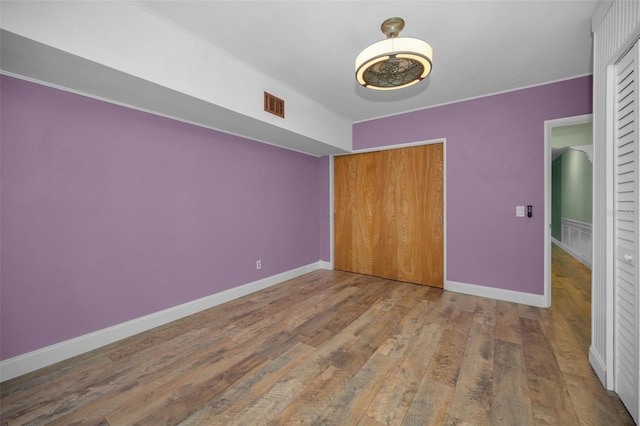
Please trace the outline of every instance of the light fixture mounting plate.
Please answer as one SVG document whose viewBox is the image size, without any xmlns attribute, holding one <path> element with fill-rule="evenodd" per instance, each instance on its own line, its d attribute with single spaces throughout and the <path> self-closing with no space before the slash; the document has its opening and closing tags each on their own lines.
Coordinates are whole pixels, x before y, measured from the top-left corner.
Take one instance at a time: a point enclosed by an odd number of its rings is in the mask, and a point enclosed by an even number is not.
<svg viewBox="0 0 640 426">
<path fill-rule="evenodd" d="M 388 38 L 397 37 L 404 27 L 405 22 L 402 18 L 398 17 L 387 18 L 381 25 L 381 30 Z"/>
</svg>

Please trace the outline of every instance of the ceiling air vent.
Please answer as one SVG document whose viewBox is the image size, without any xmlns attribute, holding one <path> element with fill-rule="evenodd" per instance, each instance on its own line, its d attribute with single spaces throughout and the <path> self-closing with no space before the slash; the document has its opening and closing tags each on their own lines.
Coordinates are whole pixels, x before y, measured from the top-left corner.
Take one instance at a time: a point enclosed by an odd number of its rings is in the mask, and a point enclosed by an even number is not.
<svg viewBox="0 0 640 426">
<path fill-rule="evenodd" d="M 276 97 L 264 91 L 264 111 L 268 112 L 278 116 L 284 119 L 284 112 L 285 114 L 284 105 L 284 100 Z"/>
</svg>

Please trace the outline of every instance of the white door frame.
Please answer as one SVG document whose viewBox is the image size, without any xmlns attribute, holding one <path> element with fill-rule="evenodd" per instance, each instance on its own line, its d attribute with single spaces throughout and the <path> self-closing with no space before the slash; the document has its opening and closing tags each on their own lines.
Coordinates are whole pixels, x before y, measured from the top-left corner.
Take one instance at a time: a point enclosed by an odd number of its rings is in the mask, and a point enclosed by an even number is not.
<svg viewBox="0 0 640 426">
<path fill-rule="evenodd" d="M 582 115 L 544 121 L 544 226 L 544 307 L 551 307 L 551 193 L 552 149 L 551 145 L 552 133 L 553 128 L 582 124 L 591 123 L 593 119 L 593 114 Z"/>
</svg>

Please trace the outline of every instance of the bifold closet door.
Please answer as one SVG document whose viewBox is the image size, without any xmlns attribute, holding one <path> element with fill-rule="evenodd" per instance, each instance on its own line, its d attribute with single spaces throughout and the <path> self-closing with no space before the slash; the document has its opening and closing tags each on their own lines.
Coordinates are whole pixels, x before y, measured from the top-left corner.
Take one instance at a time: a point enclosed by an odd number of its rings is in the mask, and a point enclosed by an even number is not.
<svg viewBox="0 0 640 426">
<path fill-rule="evenodd" d="M 443 144 L 437 144 L 334 157 L 334 269 L 373 275 L 398 280 L 443 288 Z"/>
<path fill-rule="evenodd" d="M 640 47 L 637 43 L 615 67 L 614 150 L 614 188 L 613 192 L 615 209 L 614 222 L 615 279 L 614 294 L 614 337 L 615 389 L 637 423 L 640 416 L 640 299 L 639 278 L 640 273 L 637 260 L 639 252 L 638 235 L 638 208 L 639 204 L 638 195 L 638 135 L 640 128 L 639 98 L 640 88 L 639 78 Z"/>
<path fill-rule="evenodd" d="M 379 194 L 380 182 L 380 157 L 377 152 L 352 155 L 339 156 L 334 158 L 334 222 L 334 269 L 379 276 L 380 270 L 379 254 L 380 232 L 379 220 L 380 200 Z"/>
<path fill-rule="evenodd" d="M 381 276 L 386 278 L 443 288 L 444 277 L 443 266 L 443 144 L 439 143 L 406 148 L 389 150 L 382 152 L 382 210 L 380 239 L 381 243 Z"/>
</svg>

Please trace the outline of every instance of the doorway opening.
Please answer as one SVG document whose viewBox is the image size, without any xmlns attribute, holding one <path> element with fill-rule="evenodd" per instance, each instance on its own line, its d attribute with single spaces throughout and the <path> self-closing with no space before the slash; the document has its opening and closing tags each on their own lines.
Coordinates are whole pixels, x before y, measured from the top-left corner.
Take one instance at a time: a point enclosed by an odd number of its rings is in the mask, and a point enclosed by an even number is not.
<svg viewBox="0 0 640 426">
<path fill-rule="evenodd" d="M 589 287 L 582 295 L 582 299 L 588 295 L 588 309 L 590 313 L 591 284 L 592 234 L 593 179 L 592 136 L 592 114 L 545 121 L 545 251 L 544 255 L 545 269 L 545 287 L 544 294 L 546 306 L 552 306 L 552 265 L 560 266 L 559 262 L 565 264 L 572 262 L 583 265 L 585 269 L 575 276 L 575 280 L 580 280 L 582 284 L 572 283 L 572 288 Z M 590 329 L 590 319 L 589 324 L 585 324 L 585 329 Z M 572 275 L 562 278 L 572 280 Z M 575 271 L 578 266 L 571 266 Z"/>
</svg>

